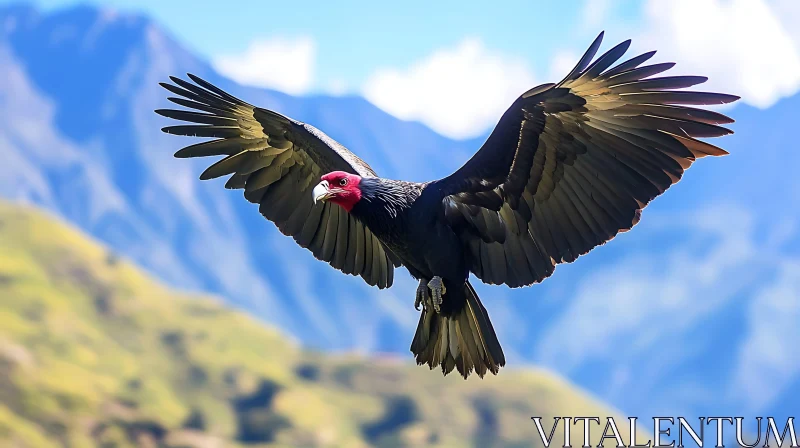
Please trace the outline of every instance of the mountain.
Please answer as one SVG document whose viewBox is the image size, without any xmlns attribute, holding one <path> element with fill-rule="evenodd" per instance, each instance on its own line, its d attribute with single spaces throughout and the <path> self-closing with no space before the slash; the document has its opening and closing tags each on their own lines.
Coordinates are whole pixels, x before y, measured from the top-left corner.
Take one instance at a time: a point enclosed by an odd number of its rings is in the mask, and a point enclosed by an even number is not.
<svg viewBox="0 0 800 448">
<path fill-rule="evenodd" d="M 469 446 L 542 446 L 530 416 L 542 416 L 545 427 L 552 425 L 552 416 L 571 415 L 609 416 L 615 413 L 554 375 L 538 370 L 512 370 L 506 375 L 485 380 L 435 376 L 404 361 L 348 355 L 333 356 L 303 351 L 278 331 L 221 305 L 216 299 L 177 293 L 152 279 L 115 252 L 48 215 L 31 208 L 0 202 L 0 307 L 0 442 L 3 446 L 38 447 L 74 446 L 209 447 L 236 446 Z M 572 446 L 582 443 L 582 432 L 572 431 Z"/>
<path fill-rule="evenodd" d="M 412 307 L 413 281 L 400 271 L 393 289 L 380 292 L 319 262 L 259 216 L 256 208 L 218 182 L 197 181 L 205 162 L 174 160 L 171 154 L 187 141 L 160 133 L 166 123 L 151 111 L 169 104 L 157 83 L 174 74 L 195 73 L 247 100 L 313 124 L 363 157 L 383 176 L 415 180 L 435 179 L 453 171 L 480 145 L 480 140 L 455 141 L 439 136 L 421 124 L 396 120 L 359 97 L 293 97 L 277 92 L 240 86 L 222 77 L 145 17 L 84 7 L 42 13 L 30 6 L 0 8 L 0 66 L 7 75 L 0 78 L 0 196 L 40 205 L 60 215 L 173 286 L 221 294 L 231 304 L 289 332 L 305 346 L 323 350 L 407 353 L 417 316 Z M 800 317 L 799 251 L 800 183 L 795 172 L 800 158 L 793 130 L 800 104 L 800 96 L 792 96 L 763 111 L 742 104 L 725 112 L 735 118 L 734 135 L 719 141 L 732 155 L 699 161 L 674 188 L 645 209 L 640 225 L 572 264 L 559 266 L 554 277 L 532 288 L 479 287 L 511 365 L 534 363 L 550 368 L 632 415 L 709 415 L 713 414 L 786 415 L 793 411 L 792 397 L 800 385 L 800 362 L 794 354 L 800 335 L 795 325 Z"/>
</svg>

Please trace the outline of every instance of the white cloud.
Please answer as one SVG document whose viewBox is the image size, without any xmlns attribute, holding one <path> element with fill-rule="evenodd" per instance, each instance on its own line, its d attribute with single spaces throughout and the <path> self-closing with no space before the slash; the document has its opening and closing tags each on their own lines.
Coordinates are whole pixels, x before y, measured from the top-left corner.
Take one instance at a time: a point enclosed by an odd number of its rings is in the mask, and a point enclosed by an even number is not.
<svg viewBox="0 0 800 448">
<path fill-rule="evenodd" d="M 796 47 L 800 50 L 800 26 L 796 26 L 800 23 L 800 3 L 796 0 L 770 0 L 769 4 L 774 9 L 775 13 L 780 19 L 786 30 L 791 36 Z"/>
<path fill-rule="evenodd" d="M 215 68 L 222 74 L 242 84 L 274 89 L 295 95 L 306 93 L 312 86 L 315 65 L 316 47 L 314 42 L 310 37 L 288 38 L 279 37 L 254 41 L 249 46 L 243 53 L 217 56 L 212 62 Z"/>
<path fill-rule="evenodd" d="M 658 50 L 659 58 L 675 61 L 679 65 L 672 72 L 707 76 L 711 79 L 702 88 L 742 96 L 744 102 L 760 108 L 769 107 L 781 98 L 794 94 L 800 89 L 800 27 L 793 26 L 800 17 L 800 2 L 793 0 L 676 0 L 672 1 L 648 0 L 643 9 L 643 16 L 633 27 L 612 17 L 611 1 L 588 1 L 582 13 L 583 28 L 596 29 L 605 24 L 608 29 L 628 29 L 634 39 L 634 50 Z M 519 94 L 538 83 L 523 59 L 491 52 L 479 39 L 467 38 L 454 47 L 440 50 L 404 69 L 386 68 L 376 70 L 363 87 L 364 96 L 382 109 L 402 119 L 421 121 L 440 133 L 453 138 L 473 137 L 485 133 Z M 548 76 L 538 82 L 557 82 L 573 67 L 584 48 L 561 49 L 554 54 L 549 67 L 538 72 Z M 605 48 L 618 42 L 606 42 Z"/>
<path fill-rule="evenodd" d="M 767 108 L 782 97 L 794 94 L 800 87 L 800 43 L 789 34 L 797 27 L 788 13 L 800 14 L 800 8 L 795 0 L 768 3 L 763 0 L 675 0 L 671 1 L 649 0 L 644 9 L 644 25 L 642 33 L 635 41 L 636 45 L 658 50 L 660 55 L 678 63 L 677 71 L 707 76 L 711 79 L 703 88 L 741 95 L 745 102 L 760 108 Z M 779 10 L 788 12 L 780 15 Z"/>
<path fill-rule="evenodd" d="M 453 138 L 466 138 L 480 135 L 489 129 L 517 96 L 535 85 L 533 73 L 521 59 L 493 53 L 487 49 L 480 40 L 471 38 L 464 40 L 455 47 L 438 51 L 404 70 L 386 68 L 377 70 L 367 81 L 363 89 L 364 96 L 374 104 L 401 119 L 421 121 L 440 133 Z"/>
</svg>

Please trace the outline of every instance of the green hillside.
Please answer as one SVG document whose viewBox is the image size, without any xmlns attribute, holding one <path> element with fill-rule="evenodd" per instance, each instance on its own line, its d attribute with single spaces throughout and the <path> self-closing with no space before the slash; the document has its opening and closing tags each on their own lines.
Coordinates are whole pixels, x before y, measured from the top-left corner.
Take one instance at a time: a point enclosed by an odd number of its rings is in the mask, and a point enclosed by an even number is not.
<svg viewBox="0 0 800 448">
<path fill-rule="evenodd" d="M 462 379 L 394 360 L 308 353 L 271 328 L 208 297 L 193 296 L 170 290 L 74 229 L 35 209 L 0 202 L 0 447 L 115 447 L 340 446 L 540 446 L 531 416 L 606 416 L 610 411 L 551 374 L 535 370 L 504 369 L 498 377 Z M 579 427 L 573 427 L 573 446 L 581 446 Z"/>
</svg>

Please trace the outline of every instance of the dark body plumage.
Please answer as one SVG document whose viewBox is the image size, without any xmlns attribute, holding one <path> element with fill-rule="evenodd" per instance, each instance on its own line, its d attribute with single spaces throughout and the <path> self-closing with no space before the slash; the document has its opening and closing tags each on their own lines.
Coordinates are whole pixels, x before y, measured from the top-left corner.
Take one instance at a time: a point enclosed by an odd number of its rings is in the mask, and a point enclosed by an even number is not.
<svg viewBox="0 0 800 448">
<path fill-rule="evenodd" d="M 473 370 L 482 376 L 488 371 L 496 373 L 506 361 L 486 311 L 468 280 L 470 272 L 485 283 L 519 287 L 539 282 L 551 275 L 557 264 L 571 261 L 636 225 L 645 206 L 677 181 L 698 157 L 725 155 L 725 151 L 698 138 L 723 136 L 732 132 L 719 125 L 734 121 L 719 113 L 690 106 L 734 102 L 736 96 L 683 90 L 707 79 L 695 76 L 654 76 L 671 68 L 673 63 L 643 65 L 655 52 L 650 52 L 617 64 L 631 42 L 623 42 L 593 61 L 602 39 L 601 33 L 575 67 L 560 83 L 538 86 L 524 93 L 510 106 L 479 151 L 456 172 L 442 179 L 422 184 L 379 178 L 366 163 L 314 127 L 247 103 L 190 74 L 193 83 L 176 78 L 164 87 L 180 96 L 169 100 L 193 110 L 158 110 L 164 116 L 197 124 L 166 127 L 165 133 L 216 138 L 179 150 L 176 157 L 226 156 L 203 172 L 201 179 L 230 175 L 226 188 L 243 189 L 246 200 L 260 204 L 260 212 L 317 257 L 346 273 L 360 276 L 380 289 L 392 285 L 394 267 L 403 266 L 423 284 L 440 277 L 447 291 L 437 312 L 426 299 L 411 349 L 418 363 L 442 367 L 445 374 L 456 368 L 465 378 Z M 330 186 L 319 178 L 341 172 L 358 177 L 359 200 L 349 205 L 312 201 L 314 186 Z"/>
<path fill-rule="evenodd" d="M 423 184 L 376 178 L 362 179 L 362 199 L 352 209 L 351 214 L 368 226 L 379 239 L 384 242 L 416 279 L 431 278 L 437 274 L 445 279 L 462 282 L 467 279 L 468 273 L 458 237 L 448 225 L 441 211 L 441 199 L 429 195 L 421 196 L 427 185 Z"/>
</svg>

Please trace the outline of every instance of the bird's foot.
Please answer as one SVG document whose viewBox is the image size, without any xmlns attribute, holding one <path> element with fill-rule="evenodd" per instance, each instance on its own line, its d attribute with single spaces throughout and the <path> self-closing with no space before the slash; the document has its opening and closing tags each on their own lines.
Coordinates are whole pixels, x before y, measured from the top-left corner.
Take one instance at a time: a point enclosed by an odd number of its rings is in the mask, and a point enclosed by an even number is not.
<svg viewBox="0 0 800 448">
<path fill-rule="evenodd" d="M 428 304 L 430 297 L 427 287 L 427 282 L 422 278 L 419 283 L 418 287 L 416 291 L 416 298 L 414 306 L 416 310 L 420 310 L 420 305 L 422 305 L 423 309 L 426 310 L 428 309 Z"/>
<path fill-rule="evenodd" d="M 443 302 L 443 296 L 446 292 L 446 289 L 442 280 L 440 276 L 434 276 L 427 284 L 428 289 L 430 289 L 431 293 L 432 302 L 434 310 L 438 313 L 440 312 L 441 305 Z"/>
</svg>

